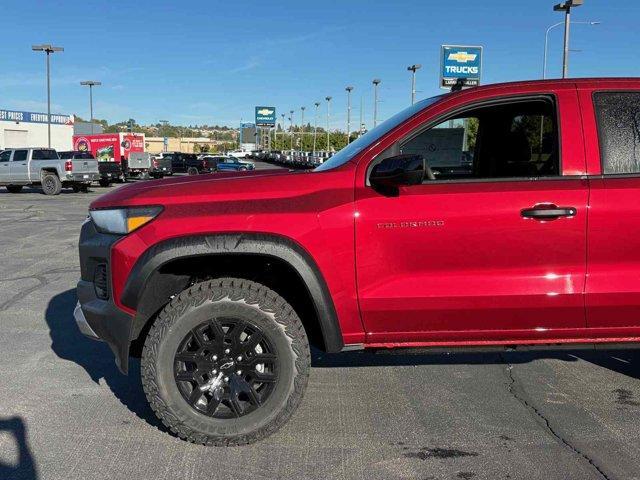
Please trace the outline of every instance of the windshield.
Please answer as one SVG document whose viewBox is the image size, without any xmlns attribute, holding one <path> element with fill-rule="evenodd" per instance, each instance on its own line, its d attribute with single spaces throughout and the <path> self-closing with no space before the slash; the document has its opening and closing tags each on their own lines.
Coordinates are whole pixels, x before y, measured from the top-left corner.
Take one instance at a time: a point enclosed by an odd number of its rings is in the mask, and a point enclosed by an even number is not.
<svg viewBox="0 0 640 480">
<path fill-rule="evenodd" d="M 428 106 L 434 103 L 443 97 L 443 95 L 439 95 L 422 100 L 391 117 L 363 135 L 339 151 L 328 160 L 313 171 L 323 171 L 332 169 L 343 165 L 368 146 L 372 144 L 399 125 L 407 120 Z"/>
</svg>

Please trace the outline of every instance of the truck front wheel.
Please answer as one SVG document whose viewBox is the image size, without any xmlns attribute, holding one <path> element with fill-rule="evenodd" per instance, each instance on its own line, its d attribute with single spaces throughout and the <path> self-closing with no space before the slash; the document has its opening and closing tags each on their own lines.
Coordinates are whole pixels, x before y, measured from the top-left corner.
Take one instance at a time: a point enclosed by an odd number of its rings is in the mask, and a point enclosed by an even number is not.
<svg viewBox="0 0 640 480">
<path fill-rule="evenodd" d="M 301 321 L 290 305 L 276 293 L 263 285 L 242 279 L 222 278 L 195 284 L 178 295 L 162 310 L 148 333 L 143 350 L 141 374 L 144 391 L 151 406 L 160 420 L 179 437 L 193 443 L 222 446 L 252 443 L 273 433 L 286 423 L 298 406 L 306 388 L 310 366 L 309 344 Z"/>
<path fill-rule="evenodd" d="M 46 195 L 56 195 L 60 194 L 62 188 L 62 184 L 58 176 L 54 173 L 44 173 L 41 180 L 43 193 Z"/>
</svg>

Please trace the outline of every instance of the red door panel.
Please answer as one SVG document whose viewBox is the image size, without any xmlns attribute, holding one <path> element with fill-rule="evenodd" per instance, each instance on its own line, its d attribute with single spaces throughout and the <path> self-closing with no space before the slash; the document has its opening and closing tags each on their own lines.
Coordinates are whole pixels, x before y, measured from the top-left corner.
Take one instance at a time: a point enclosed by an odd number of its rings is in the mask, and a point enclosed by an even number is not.
<svg viewBox="0 0 640 480">
<path fill-rule="evenodd" d="M 637 81 L 617 80 L 600 80 L 582 84 L 578 92 L 583 118 L 586 157 L 591 190 L 589 203 L 587 277 L 585 294 L 587 322 L 589 328 L 606 328 L 610 336 L 637 336 L 640 325 L 640 174 L 603 175 L 601 164 L 599 135 L 593 100 L 594 92 L 606 91 L 629 92 L 639 92 Z M 627 136 L 633 136 L 628 116 L 618 117 L 620 124 L 616 134 L 621 135 L 621 141 L 630 140 Z"/>
<path fill-rule="evenodd" d="M 426 110 L 371 148 L 360 158 L 356 180 L 356 266 L 360 308 L 368 343 L 474 343 L 527 340 L 532 342 L 555 338 L 578 338 L 586 326 L 584 298 L 586 267 L 586 230 L 588 190 L 580 113 L 575 85 L 550 83 L 544 91 L 537 92 L 534 86 L 526 86 L 507 92 L 483 92 L 475 98 L 472 89 L 465 95 Z M 475 101 L 537 93 L 554 94 L 558 110 L 562 177 L 533 180 L 505 181 L 438 182 L 401 188 L 397 197 L 382 196 L 366 184 L 368 165 L 376 156 L 417 128 Z M 521 217 L 521 211 L 539 204 L 576 208 L 576 216 L 544 221 Z"/>
<path fill-rule="evenodd" d="M 583 295 L 586 247 L 585 242 L 587 190 L 586 179 L 443 184 L 425 185 L 403 188 L 398 197 L 384 197 L 371 190 L 369 195 L 357 202 L 358 217 L 356 223 L 357 267 L 360 305 L 367 333 L 399 332 L 405 340 L 423 338 L 419 332 L 453 332 L 467 330 L 525 330 L 585 327 Z M 521 217 L 521 211 L 540 203 L 550 203 L 577 208 L 576 217 L 544 221 Z"/>
</svg>

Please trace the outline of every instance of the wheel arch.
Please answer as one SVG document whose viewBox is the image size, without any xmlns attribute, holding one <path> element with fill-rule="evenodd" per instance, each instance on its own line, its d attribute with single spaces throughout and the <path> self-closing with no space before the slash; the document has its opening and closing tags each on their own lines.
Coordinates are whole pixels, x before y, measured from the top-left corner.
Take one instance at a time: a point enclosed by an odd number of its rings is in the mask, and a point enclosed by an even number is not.
<svg viewBox="0 0 640 480">
<path fill-rule="evenodd" d="M 261 280 L 247 277 L 257 273 L 246 266 L 253 265 L 258 269 L 273 263 L 283 275 L 295 274 L 299 280 L 299 285 L 290 277 L 292 290 L 303 285 L 304 291 L 297 292 L 309 300 L 306 304 L 301 297 L 299 305 L 295 305 L 295 300 L 273 288 L 296 308 L 309 304 L 311 308 L 303 322 L 310 333 L 321 337 L 316 344 L 328 352 L 337 352 L 343 349 L 344 343 L 335 307 L 325 281 L 317 265 L 309 253 L 296 242 L 286 237 L 270 234 L 229 233 L 180 237 L 163 241 L 149 248 L 138 260 L 130 273 L 121 296 L 122 304 L 137 311 L 131 328 L 131 340 L 144 336 L 157 312 L 169 301 L 170 296 L 179 293 L 194 280 L 188 269 L 171 267 L 189 265 L 190 261 L 206 270 L 207 261 L 212 267 L 218 267 L 225 262 L 236 261 L 235 267 L 248 275 L 240 275 L 250 280 Z M 228 276 L 234 274 L 234 267 L 220 270 L 220 274 Z"/>
</svg>

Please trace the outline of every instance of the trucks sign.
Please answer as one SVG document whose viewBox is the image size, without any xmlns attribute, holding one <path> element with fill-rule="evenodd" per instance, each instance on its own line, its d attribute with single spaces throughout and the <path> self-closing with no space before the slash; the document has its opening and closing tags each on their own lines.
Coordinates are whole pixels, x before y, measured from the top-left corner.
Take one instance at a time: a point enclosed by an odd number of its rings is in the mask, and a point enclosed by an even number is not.
<svg viewBox="0 0 640 480">
<path fill-rule="evenodd" d="M 482 46 L 462 46 L 442 45 L 441 52 L 440 87 L 450 89 L 457 86 L 462 87 L 471 87 L 480 85 L 482 64 Z"/>
<path fill-rule="evenodd" d="M 255 124 L 262 126 L 274 126 L 276 122 L 276 111 L 275 107 L 256 106 L 255 109 Z"/>
<path fill-rule="evenodd" d="M 31 123 L 48 123 L 47 113 L 26 112 L 18 111 L 4 110 L 0 109 L 0 121 L 7 121 Z M 51 124 L 66 125 L 73 125 L 74 121 L 72 116 L 67 115 L 51 114 Z"/>
</svg>

